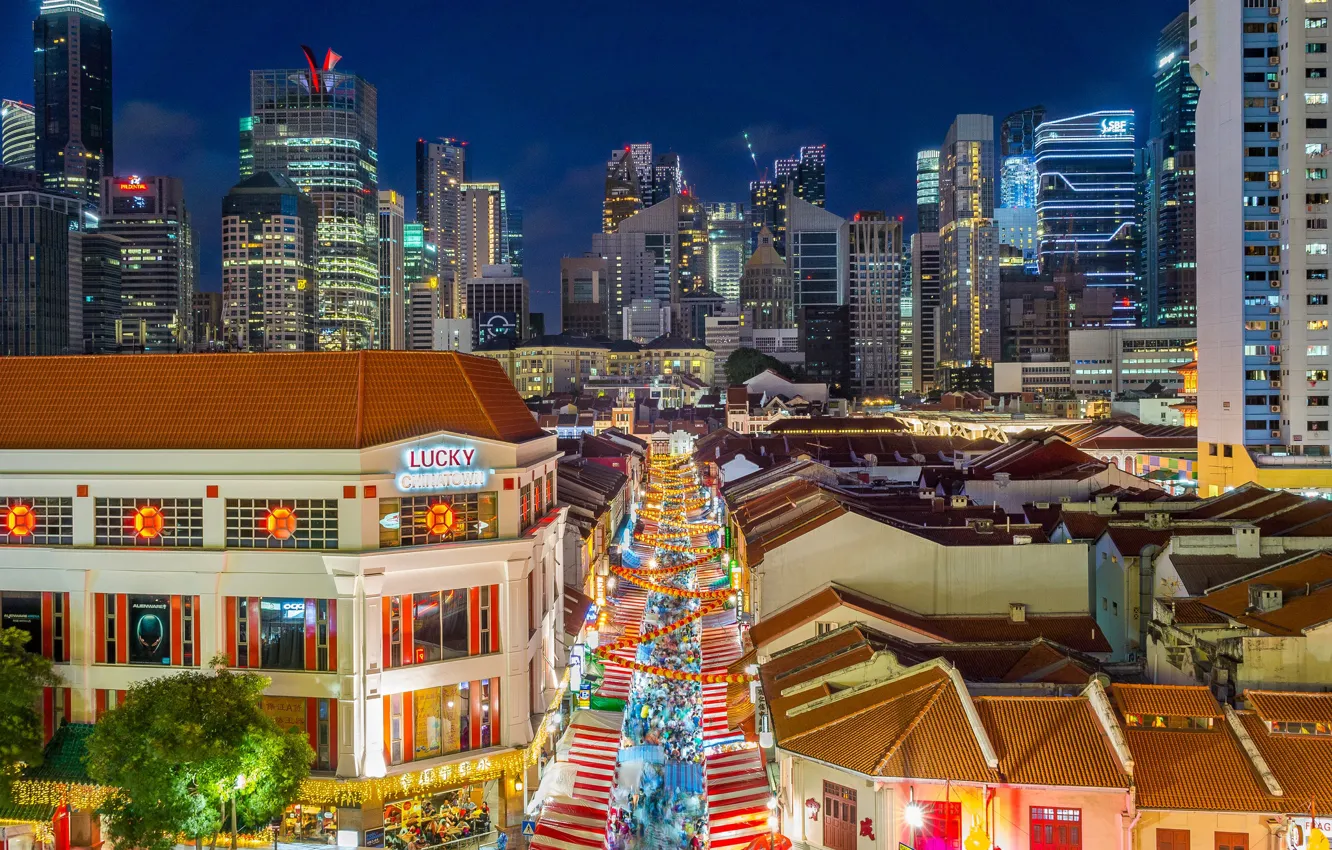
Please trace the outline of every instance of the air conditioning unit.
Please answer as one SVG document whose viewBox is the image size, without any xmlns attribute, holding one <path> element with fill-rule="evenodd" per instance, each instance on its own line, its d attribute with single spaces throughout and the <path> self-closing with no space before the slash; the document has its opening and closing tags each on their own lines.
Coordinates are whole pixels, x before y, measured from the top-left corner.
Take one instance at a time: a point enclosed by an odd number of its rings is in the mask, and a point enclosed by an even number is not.
<svg viewBox="0 0 1332 850">
<path fill-rule="evenodd" d="M 1279 430 L 1275 430 L 1270 432 L 1270 436 L 1274 439 L 1279 439 L 1283 433 Z"/>
<path fill-rule="evenodd" d="M 1271 288 L 1275 289 L 1279 289 L 1281 287 L 1281 283 L 1278 279 L 1269 281 Z"/>
<path fill-rule="evenodd" d="M 1280 56 L 1271 56 L 1267 58 L 1270 66 L 1276 66 L 1280 64 Z"/>
<path fill-rule="evenodd" d="M 1280 86 L 1279 81 L 1275 80 L 1268 80 L 1268 88 L 1271 90 L 1279 90 Z"/>
<path fill-rule="evenodd" d="M 1274 340 L 1278 340 L 1281 339 L 1281 331 L 1271 331 L 1270 338 Z"/>
<path fill-rule="evenodd" d="M 1270 355 L 1270 363 L 1275 365 L 1279 365 L 1281 363 L 1281 359 L 1280 355 Z"/>
<path fill-rule="evenodd" d="M 1273 6 L 1269 6 L 1269 15 L 1274 17 L 1279 16 L 1280 12 L 1280 8 L 1276 5 L 1271 5 Z"/>
<path fill-rule="evenodd" d="M 1280 240 L 1280 231 L 1269 231 L 1268 233 L 1269 239 L 1274 240 Z"/>
<path fill-rule="evenodd" d="M 1279 389 L 1282 385 L 1282 381 L 1278 379 L 1270 380 L 1270 387 Z"/>
<path fill-rule="evenodd" d="M 1269 262 L 1272 264 L 1279 264 L 1281 260 L 1279 255 L 1274 254 L 1268 256 Z M 1273 282 L 1276 288 L 1280 286 L 1279 282 L 1275 281 Z"/>
<path fill-rule="evenodd" d="M 1269 206 L 1269 213 L 1274 214 L 1279 214 L 1280 210 L 1280 206 Z"/>
<path fill-rule="evenodd" d="M 1274 315 L 1280 315 L 1281 311 L 1281 308 L 1277 306 L 1269 307 L 1269 314 Z"/>
<path fill-rule="evenodd" d="M 1281 413 L 1281 405 L 1270 405 L 1270 413 Z"/>
<path fill-rule="evenodd" d="M 1271 114 L 1280 114 L 1280 105 L 1272 105 L 1268 107 Z"/>
</svg>

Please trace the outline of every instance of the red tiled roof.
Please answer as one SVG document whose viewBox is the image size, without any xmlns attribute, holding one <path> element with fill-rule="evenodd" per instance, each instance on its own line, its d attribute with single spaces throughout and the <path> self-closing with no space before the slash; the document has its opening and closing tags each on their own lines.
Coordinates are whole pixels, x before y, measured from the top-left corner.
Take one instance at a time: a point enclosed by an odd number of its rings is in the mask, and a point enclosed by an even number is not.
<svg viewBox="0 0 1332 850">
<path fill-rule="evenodd" d="M 449 352 L 362 351 L 348 352 L 42 357 L 5 358 L 7 390 L 0 399 L 0 428 L 5 449 L 174 450 L 356 449 L 402 441 L 443 431 L 506 442 L 518 442 L 545 436 L 496 360 Z"/>
<path fill-rule="evenodd" d="M 1111 686 L 1111 695 L 1122 713 L 1138 715 L 1156 715 L 1172 717 L 1203 717 L 1220 718 L 1222 713 L 1219 705 L 1209 689 L 1204 686 L 1143 685 L 1117 683 Z"/>
<path fill-rule="evenodd" d="M 1134 775 L 1138 805 L 1146 809 L 1203 810 L 1241 812 L 1278 812 L 1284 805 L 1271 796 L 1256 774 L 1254 767 L 1225 721 L 1218 718 L 1210 730 L 1181 730 L 1130 728 L 1125 731 L 1128 747 L 1134 758 Z"/>
<path fill-rule="evenodd" d="M 1332 738 L 1318 737 L 1271 732 L 1262 718 L 1252 712 L 1237 712 L 1246 731 L 1275 777 L 1283 792 L 1282 797 L 1273 799 L 1278 811 L 1308 813 L 1311 803 L 1315 800 L 1321 815 L 1326 802 L 1332 799 Z"/>
<path fill-rule="evenodd" d="M 1304 693 L 1254 690 L 1243 691 L 1242 697 L 1247 700 L 1259 717 L 1268 722 L 1283 721 L 1287 722 L 1332 724 L 1332 693 Z M 1328 755 L 1332 756 L 1332 750 L 1328 750 Z"/>
<path fill-rule="evenodd" d="M 974 704 L 996 750 L 1004 780 L 1009 783 L 1084 787 L 1128 788 L 1130 782 L 1087 698 L 1063 697 L 983 697 L 974 699 Z"/>
<path fill-rule="evenodd" d="M 1201 600 L 1204 605 L 1246 625 L 1272 635 L 1294 636 L 1313 626 L 1332 620 L 1332 554 L 1318 552 L 1309 556 L 1207 593 Z M 1283 592 L 1282 605 L 1270 611 L 1256 612 L 1250 610 L 1250 587 L 1254 585 L 1268 585 Z"/>
</svg>

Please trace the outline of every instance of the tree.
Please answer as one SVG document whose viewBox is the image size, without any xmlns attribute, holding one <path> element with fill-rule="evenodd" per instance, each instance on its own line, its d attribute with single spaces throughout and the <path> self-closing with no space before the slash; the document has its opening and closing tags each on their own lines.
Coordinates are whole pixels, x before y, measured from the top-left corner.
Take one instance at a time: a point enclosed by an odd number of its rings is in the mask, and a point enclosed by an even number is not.
<svg viewBox="0 0 1332 850">
<path fill-rule="evenodd" d="M 790 380 L 794 380 L 794 374 L 788 365 L 754 348 L 740 347 L 730 354 L 725 363 L 726 374 L 729 385 L 738 385 L 769 369 Z"/>
<path fill-rule="evenodd" d="M 180 834 L 194 840 L 197 846 L 230 827 L 230 806 L 234 799 L 238 823 L 254 830 L 266 824 L 295 799 L 302 781 L 307 777 L 314 754 L 300 730 L 282 730 L 261 708 L 262 693 L 271 680 L 253 673 L 232 673 L 218 657 L 211 672 L 187 672 L 149 680 L 131 687 L 123 704 L 102 715 L 89 739 L 87 766 L 93 780 L 121 791 L 102 807 L 114 845 L 145 850 L 171 850 Z"/>
<path fill-rule="evenodd" d="M 34 766 L 42 762 L 43 728 L 37 706 L 41 704 L 43 688 L 58 684 L 50 660 L 28 651 L 25 646 L 31 637 L 28 633 L 17 628 L 0 630 L 0 799 L 6 799 L 19 764 Z"/>
</svg>

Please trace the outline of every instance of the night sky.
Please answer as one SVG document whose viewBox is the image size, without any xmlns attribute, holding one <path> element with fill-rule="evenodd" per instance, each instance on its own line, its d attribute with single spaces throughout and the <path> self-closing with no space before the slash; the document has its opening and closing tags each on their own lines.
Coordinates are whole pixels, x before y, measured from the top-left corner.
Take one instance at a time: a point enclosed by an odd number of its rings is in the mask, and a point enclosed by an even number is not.
<svg viewBox="0 0 1332 850">
<path fill-rule="evenodd" d="M 248 111 L 248 71 L 302 66 L 301 43 L 345 56 L 338 68 L 357 72 L 378 87 L 380 186 L 407 194 L 409 221 L 414 207 L 414 142 L 422 137 L 454 136 L 468 141 L 472 180 L 500 180 L 511 203 L 525 210 L 526 268 L 536 310 L 546 311 L 552 331 L 558 308 L 558 259 L 586 251 L 599 228 L 605 162 L 611 149 L 641 140 L 680 154 L 686 178 L 703 200 L 745 201 L 754 171 L 740 134 L 749 131 L 762 167 L 812 142 L 828 144 L 828 209 L 846 216 L 860 209 L 884 209 L 914 225 L 914 151 L 939 145 L 955 113 L 1004 114 L 1041 102 L 1054 118 L 1107 107 L 1137 109 L 1139 142 L 1146 135 L 1157 32 L 1186 6 L 1185 0 L 1128 0 L 1113 4 L 1071 3 L 1066 0 L 956 0 L 948 4 L 881 0 L 859 3 L 771 2 L 448 2 L 444 0 L 369 0 L 314 3 L 294 0 L 101 0 L 114 33 L 116 172 L 182 176 L 202 248 L 200 287 L 220 289 L 219 208 L 223 194 L 237 181 L 237 121 Z M 31 24 L 40 0 L 3 0 L 0 13 L 0 97 L 32 101 Z"/>
</svg>

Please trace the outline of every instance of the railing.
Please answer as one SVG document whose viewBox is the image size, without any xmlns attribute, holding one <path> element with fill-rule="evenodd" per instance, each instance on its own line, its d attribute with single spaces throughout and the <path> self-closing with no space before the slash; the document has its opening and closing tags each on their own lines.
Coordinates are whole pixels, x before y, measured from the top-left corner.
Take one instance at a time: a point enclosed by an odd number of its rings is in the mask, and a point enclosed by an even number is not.
<svg viewBox="0 0 1332 850">
<path fill-rule="evenodd" d="M 498 832 L 492 828 L 486 832 L 458 838 L 443 843 L 426 845 L 418 845 L 418 850 L 470 850 L 481 847 L 487 843 L 494 845 L 498 839 Z M 400 848 L 406 846 L 395 838 L 392 843 L 385 842 L 388 848 Z"/>
</svg>

